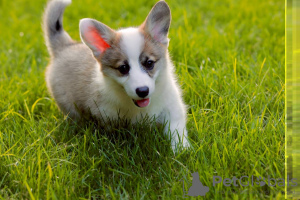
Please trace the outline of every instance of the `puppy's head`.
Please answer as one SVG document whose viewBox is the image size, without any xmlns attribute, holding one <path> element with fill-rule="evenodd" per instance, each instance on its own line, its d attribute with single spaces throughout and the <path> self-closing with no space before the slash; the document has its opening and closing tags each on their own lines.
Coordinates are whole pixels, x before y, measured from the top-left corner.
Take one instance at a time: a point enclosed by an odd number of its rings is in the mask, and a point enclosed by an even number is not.
<svg viewBox="0 0 300 200">
<path fill-rule="evenodd" d="M 166 61 L 168 42 L 168 34 L 171 18 L 170 10 L 165 1 L 159 1 L 152 9 L 144 22 L 137 28 L 128 28 L 115 31 L 102 23 L 92 19 L 84 19 L 80 21 L 80 33 L 82 41 L 91 49 L 95 58 L 101 65 L 101 69 L 104 75 L 114 80 L 123 87 L 127 95 L 132 99 L 136 106 L 141 107 L 145 107 L 149 105 L 150 99 L 155 90 L 155 82 L 161 70 L 166 67 Z"/>
</svg>

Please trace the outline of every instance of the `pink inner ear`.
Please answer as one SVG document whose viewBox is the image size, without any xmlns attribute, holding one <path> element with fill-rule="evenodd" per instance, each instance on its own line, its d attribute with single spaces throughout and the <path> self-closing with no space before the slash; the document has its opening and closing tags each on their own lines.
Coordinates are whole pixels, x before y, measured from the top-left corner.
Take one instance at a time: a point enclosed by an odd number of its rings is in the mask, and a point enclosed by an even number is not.
<svg viewBox="0 0 300 200">
<path fill-rule="evenodd" d="M 85 36 L 88 41 L 91 41 L 92 45 L 96 47 L 100 52 L 104 52 L 106 49 L 110 47 L 110 45 L 106 43 L 102 37 L 100 35 L 96 28 L 92 27 L 88 29 L 90 30 L 86 33 L 86 36 Z"/>
<path fill-rule="evenodd" d="M 153 36 L 156 41 L 161 42 L 162 42 L 162 36 L 160 34 L 160 26 L 159 25 L 155 25 L 153 29 L 152 28 L 153 34 Z"/>
</svg>

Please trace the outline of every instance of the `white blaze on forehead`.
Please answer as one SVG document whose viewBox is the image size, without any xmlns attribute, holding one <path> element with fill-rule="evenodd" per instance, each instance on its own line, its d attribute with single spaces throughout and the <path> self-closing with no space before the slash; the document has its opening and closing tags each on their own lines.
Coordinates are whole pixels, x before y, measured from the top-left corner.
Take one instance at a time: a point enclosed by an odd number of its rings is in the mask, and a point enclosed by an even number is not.
<svg viewBox="0 0 300 200">
<path fill-rule="evenodd" d="M 121 47 L 124 52 L 128 57 L 129 60 L 133 60 L 137 61 L 138 60 L 141 53 L 144 42 L 144 39 L 141 33 L 138 29 L 139 28 L 127 28 L 119 31 L 117 32 L 121 33 L 121 39 L 120 43 Z"/>
<path fill-rule="evenodd" d="M 144 47 L 144 38 L 141 32 L 136 28 L 129 28 L 118 31 L 121 35 L 120 46 L 123 52 L 126 54 L 128 63 L 129 63 L 130 67 L 129 75 L 126 78 L 125 82 L 122 82 L 128 96 L 136 100 L 141 99 L 136 93 L 136 89 L 140 87 L 145 87 L 145 86 L 149 88 L 149 98 L 153 92 L 155 88 L 155 81 L 141 68 L 139 60 L 140 54 Z"/>
</svg>

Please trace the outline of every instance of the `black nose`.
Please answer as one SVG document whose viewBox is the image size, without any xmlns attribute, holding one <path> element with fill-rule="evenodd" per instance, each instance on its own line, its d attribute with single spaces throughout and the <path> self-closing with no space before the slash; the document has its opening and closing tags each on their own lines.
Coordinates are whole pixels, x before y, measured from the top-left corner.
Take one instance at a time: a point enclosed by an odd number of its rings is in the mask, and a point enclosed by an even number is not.
<svg viewBox="0 0 300 200">
<path fill-rule="evenodd" d="M 146 86 L 142 87 L 140 87 L 136 89 L 136 93 L 139 97 L 143 98 L 147 96 L 149 93 L 149 88 Z"/>
</svg>

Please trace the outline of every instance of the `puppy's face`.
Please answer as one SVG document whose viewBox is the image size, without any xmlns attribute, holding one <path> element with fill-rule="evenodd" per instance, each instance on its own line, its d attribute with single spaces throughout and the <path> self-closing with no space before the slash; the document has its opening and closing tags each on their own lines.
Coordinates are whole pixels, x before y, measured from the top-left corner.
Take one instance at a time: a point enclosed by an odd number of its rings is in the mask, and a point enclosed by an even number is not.
<svg viewBox="0 0 300 200">
<path fill-rule="evenodd" d="M 161 71 L 166 65 L 166 61 L 168 42 L 167 36 L 170 24 L 171 16 L 169 6 L 163 1 L 159 1 L 152 9 L 143 24 L 137 28 L 132 28 L 122 29 L 118 31 L 114 31 L 107 26 L 95 20 L 89 19 L 84 19 L 80 21 L 80 31 L 82 40 L 92 51 L 94 56 L 101 65 L 101 69 L 104 75 L 113 79 L 123 87 L 127 95 L 132 99 L 136 106 L 141 107 L 145 107 L 149 105 L 151 96 L 155 90 L 155 81 Z"/>
</svg>

